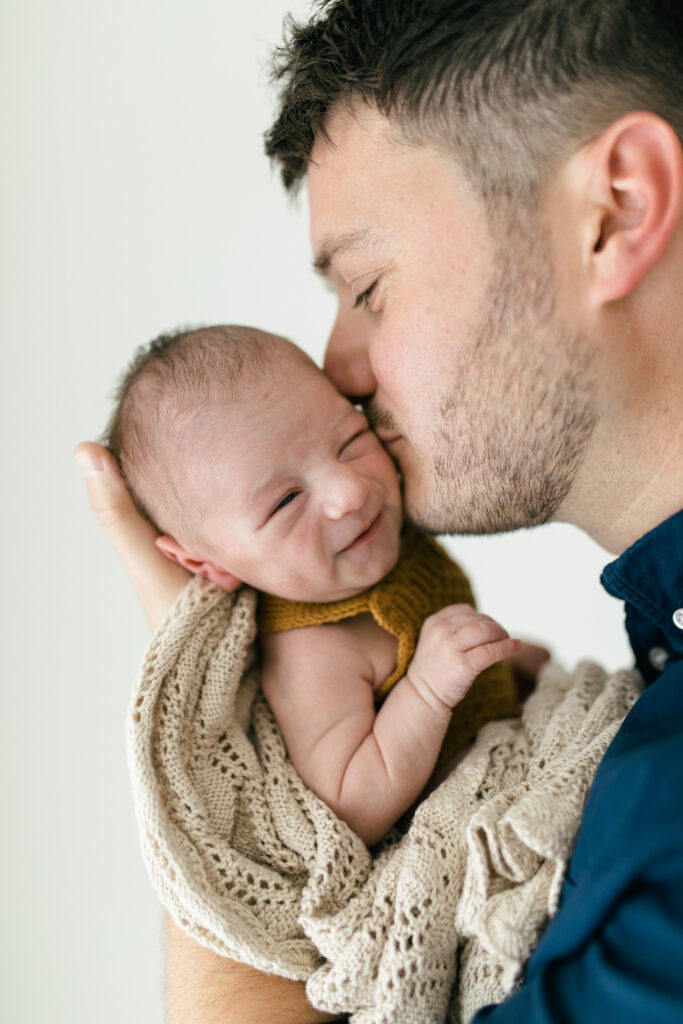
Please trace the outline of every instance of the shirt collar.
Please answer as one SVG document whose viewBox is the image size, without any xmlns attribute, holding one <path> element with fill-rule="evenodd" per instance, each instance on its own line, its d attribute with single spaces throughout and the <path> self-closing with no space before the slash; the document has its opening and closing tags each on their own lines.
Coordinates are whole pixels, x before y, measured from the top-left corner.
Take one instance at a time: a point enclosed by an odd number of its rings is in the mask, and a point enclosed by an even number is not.
<svg viewBox="0 0 683 1024">
<path fill-rule="evenodd" d="M 626 602 L 626 624 L 639 667 L 647 652 L 642 650 L 644 644 L 655 642 L 655 631 L 664 647 L 675 657 L 683 656 L 683 509 L 637 541 L 618 558 L 606 566 L 601 577 L 601 582 L 608 593 Z M 651 673 L 643 672 L 649 682 L 652 678 Z"/>
</svg>

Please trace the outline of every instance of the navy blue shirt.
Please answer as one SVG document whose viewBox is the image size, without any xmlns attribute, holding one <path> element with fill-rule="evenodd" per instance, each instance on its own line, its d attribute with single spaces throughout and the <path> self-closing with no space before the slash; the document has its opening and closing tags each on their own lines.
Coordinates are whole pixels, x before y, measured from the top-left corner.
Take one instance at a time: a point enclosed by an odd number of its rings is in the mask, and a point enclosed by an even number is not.
<svg viewBox="0 0 683 1024">
<path fill-rule="evenodd" d="M 627 716 L 598 769 L 587 802 L 564 885 L 560 907 L 529 962 L 524 982 L 516 993 L 499 1006 L 483 1009 L 473 1020 L 492 1024 L 679 1024 L 683 1021 L 683 510 L 636 542 L 603 571 L 602 582 L 609 593 L 626 602 L 626 624 L 638 667 L 648 686 Z"/>
</svg>

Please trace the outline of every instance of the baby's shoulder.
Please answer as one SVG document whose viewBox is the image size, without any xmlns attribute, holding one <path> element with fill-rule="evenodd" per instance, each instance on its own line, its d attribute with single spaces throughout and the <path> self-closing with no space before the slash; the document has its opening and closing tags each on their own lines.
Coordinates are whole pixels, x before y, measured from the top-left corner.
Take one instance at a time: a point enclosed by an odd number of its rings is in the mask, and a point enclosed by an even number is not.
<svg viewBox="0 0 683 1024">
<path fill-rule="evenodd" d="M 360 675 L 375 687 L 391 674 L 396 662 L 397 640 L 378 625 L 368 612 L 338 622 L 308 626 L 280 632 L 260 633 L 263 664 L 276 673 L 300 672 L 306 675 L 323 673 L 336 676 Z"/>
<path fill-rule="evenodd" d="M 368 652 L 363 642 L 362 629 L 356 621 L 366 615 L 335 623 L 318 624 L 276 632 L 259 632 L 263 664 L 284 671 L 299 671 L 305 675 L 340 671 L 346 673 L 353 670 L 365 673 L 369 663 Z"/>
</svg>

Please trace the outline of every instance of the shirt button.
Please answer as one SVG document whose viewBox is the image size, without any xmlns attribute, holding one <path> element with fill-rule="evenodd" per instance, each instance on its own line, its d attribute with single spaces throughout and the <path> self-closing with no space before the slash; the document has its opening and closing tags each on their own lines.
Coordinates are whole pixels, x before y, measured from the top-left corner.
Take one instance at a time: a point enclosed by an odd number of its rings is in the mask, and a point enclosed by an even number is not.
<svg viewBox="0 0 683 1024">
<path fill-rule="evenodd" d="M 661 673 L 664 669 L 669 659 L 669 652 L 662 647 L 654 646 L 656 647 L 651 648 L 648 654 L 648 659 L 652 668 Z"/>
<path fill-rule="evenodd" d="M 680 608 L 673 612 L 673 622 L 677 628 L 683 630 L 683 608 Z"/>
</svg>

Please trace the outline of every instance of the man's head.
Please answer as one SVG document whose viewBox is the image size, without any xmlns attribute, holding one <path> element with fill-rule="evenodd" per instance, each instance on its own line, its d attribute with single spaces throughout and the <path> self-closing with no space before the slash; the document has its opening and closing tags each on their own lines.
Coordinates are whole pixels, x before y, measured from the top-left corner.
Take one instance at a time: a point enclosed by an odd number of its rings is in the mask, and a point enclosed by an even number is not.
<svg viewBox="0 0 683 1024">
<path fill-rule="evenodd" d="M 329 115 L 364 103 L 379 110 L 408 144 L 424 144 L 450 153 L 493 212 L 506 200 L 515 206 L 538 194 L 555 167 L 620 116 L 634 110 L 650 110 L 669 122 L 683 139 L 683 68 L 681 60 L 683 10 L 670 0 L 481 0 L 368 0 L 362 3 L 322 0 L 309 23 L 298 25 L 290 18 L 286 43 L 275 51 L 272 77 L 281 84 L 279 116 L 266 135 L 266 152 L 280 167 L 285 188 L 294 189 L 304 180 L 317 140 L 328 138 Z"/>
<path fill-rule="evenodd" d="M 317 601 L 335 600 L 362 591 L 385 575 L 396 561 L 401 520 L 401 504 L 396 471 L 361 413 L 345 400 L 309 358 L 288 340 L 249 328 L 219 326 L 161 336 L 137 354 L 119 387 L 116 409 L 108 427 L 107 442 L 140 509 L 161 531 L 157 546 L 170 558 L 228 590 L 243 582 L 287 598 Z"/>
<path fill-rule="evenodd" d="M 338 292 L 340 306 L 325 365 L 343 391 L 371 400 L 369 414 L 387 440 L 403 471 L 407 514 L 431 529 L 485 532 L 567 517 L 599 534 L 605 508 L 596 506 L 595 485 L 615 463 L 617 424 L 623 425 L 628 391 L 647 357 L 652 375 L 662 370 L 662 352 L 619 345 L 618 340 L 660 330 L 653 319 L 680 311 L 680 288 L 672 297 L 672 264 L 681 258 L 682 16 L 671 4 L 558 0 L 393 3 L 373 0 L 363 4 L 326 3 L 308 27 L 293 28 L 275 63 L 282 85 L 281 113 L 267 137 L 267 151 L 280 165 L 289 189 L 307 173 L 316 264 Z M 626 425 L 643 448 L 646 426 L 629 414 Z M 616 469 L 615 489 L 623 490 L 634 471 Z"/>
</svg>

